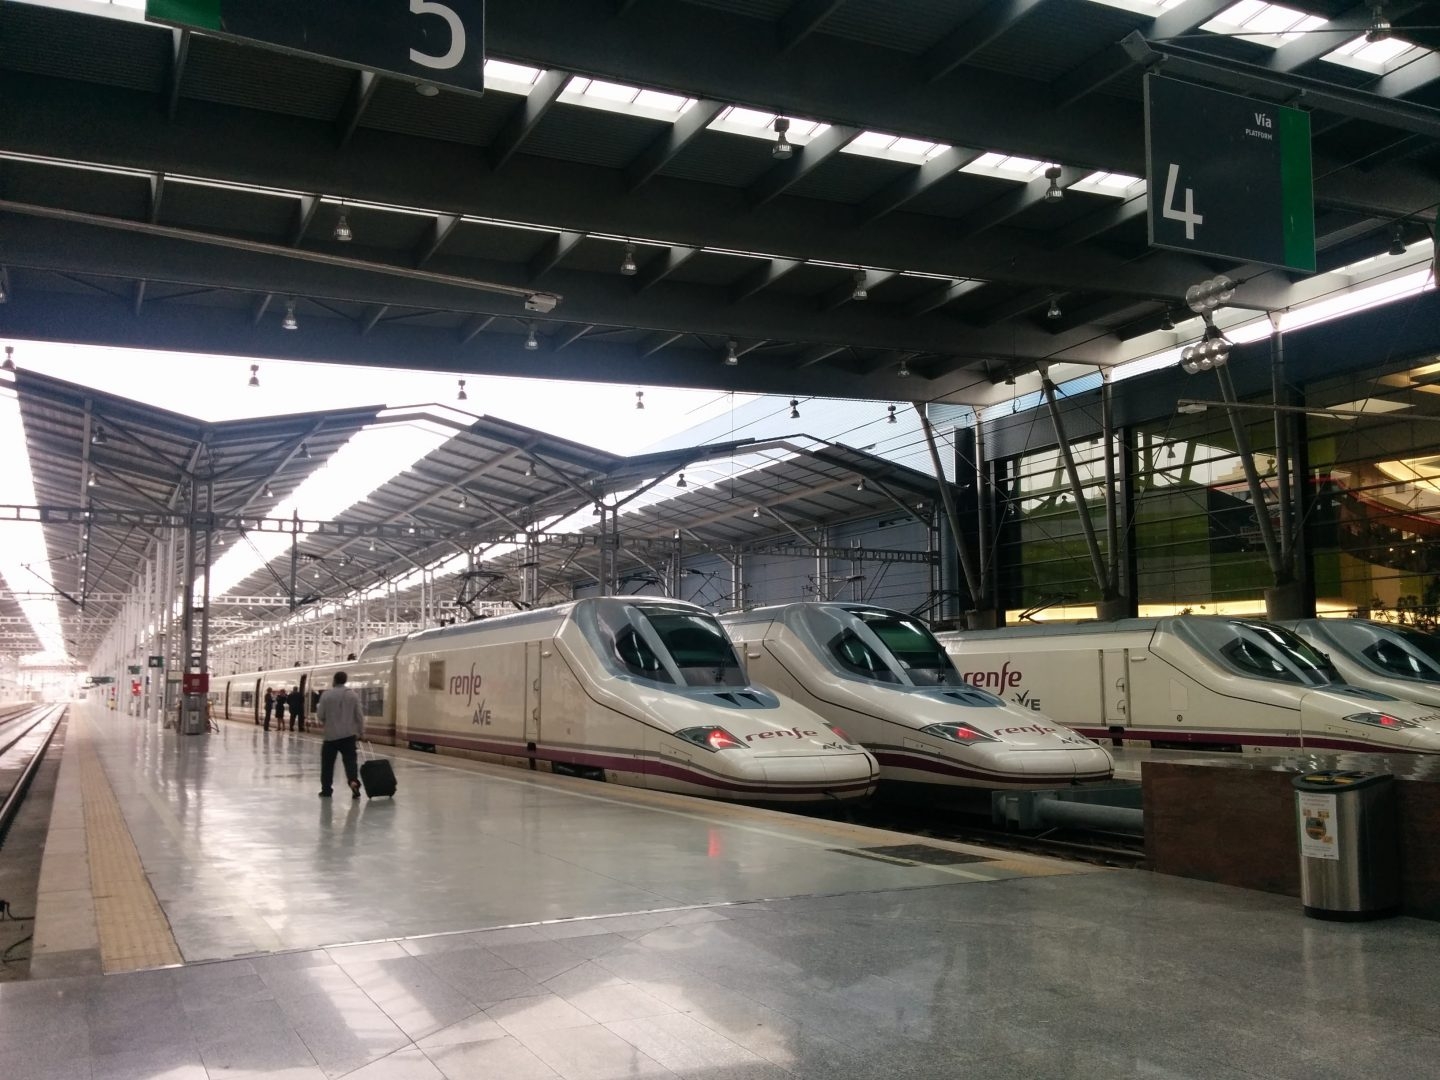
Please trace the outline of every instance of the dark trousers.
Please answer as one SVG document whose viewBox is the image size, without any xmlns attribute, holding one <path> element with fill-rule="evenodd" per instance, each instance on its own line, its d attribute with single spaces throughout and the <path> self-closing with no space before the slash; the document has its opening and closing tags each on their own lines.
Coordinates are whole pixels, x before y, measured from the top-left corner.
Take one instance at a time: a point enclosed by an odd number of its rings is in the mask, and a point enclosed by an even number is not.
<svg viewBox="0 0 1440 1080">
<path fill-rule="evenodd" d="M 337 754 L 342 758 L 347 781 L 351 783 L 358 783 L 357 739 L 354 735 L 340 739 L 323 741 L 322 748 L 321 781 L 323 794 L 331 794 L 335 760 Z"/>
<path fill-rule="evenodd" d="M 273 703 L 266 703 L 264 711 L 264 729 L 268 732 L 273 711 Z"/>
</svg>

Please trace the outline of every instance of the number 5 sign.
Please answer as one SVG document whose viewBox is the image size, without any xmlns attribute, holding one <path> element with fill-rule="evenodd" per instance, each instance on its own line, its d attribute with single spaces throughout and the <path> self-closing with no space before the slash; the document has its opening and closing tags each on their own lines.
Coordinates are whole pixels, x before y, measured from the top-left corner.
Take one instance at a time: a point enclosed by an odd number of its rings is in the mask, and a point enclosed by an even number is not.
<svg viewBox="0 0 1440 1080">
<path fill-rule="evenodd" d="M 1147 176 L 1149 199 L 1149 234 L 1151 245 L 1310 272 L 1315 270 L 1314 220 L 1309 117 L 1306 112 L 1151 74 L 1146 77 Z"/>
<path fill-rule="evenodd" d="M 477 94 L 483 93 L 484 39 L 484 0 L 237 0 L 146 0 L 147 20 L 202 31 L 289 52 L 317 56 L 351 66 Z"/>
</svg>

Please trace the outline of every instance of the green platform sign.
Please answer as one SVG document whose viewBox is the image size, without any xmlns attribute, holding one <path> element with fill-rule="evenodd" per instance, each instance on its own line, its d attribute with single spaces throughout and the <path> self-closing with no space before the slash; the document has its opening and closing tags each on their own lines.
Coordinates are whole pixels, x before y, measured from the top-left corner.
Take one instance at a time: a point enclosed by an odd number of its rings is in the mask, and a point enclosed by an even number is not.
<svg viewBox="0 0 1440 1080">
<path fill-rule="evenodd" d="M 1146 75 L 1145 94 L 1150 243 L 1155 246 L 1308 272 L 1315 271 L 1314 215 L 1309 114 L 1302 111 L 1166 77 Z"/>
<path fill-rule="evenodd" d="M 151 21 L 210 33 L 268 47 L 323 58 L 362 69 L 392 74 L 423 83 L 480 95 L 484 87 L 484 0 L 238 0 L 146 0 L 146 18 Z"/>
</svg>

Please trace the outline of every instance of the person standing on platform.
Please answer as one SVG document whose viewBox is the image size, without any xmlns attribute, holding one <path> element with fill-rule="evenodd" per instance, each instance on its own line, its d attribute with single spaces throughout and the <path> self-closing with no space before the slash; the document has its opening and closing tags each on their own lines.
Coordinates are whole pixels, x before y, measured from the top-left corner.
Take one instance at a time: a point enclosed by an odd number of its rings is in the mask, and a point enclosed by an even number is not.
<svg viewBox="0 0 1440 1080">
<path fill-rule="evenodd" d="M 331 798 L 335 759 L 338 754 L 342 758 L 347 779 L 354 799 L 360 798 L 360 784 L 358 776 L 357 740 L 364 735 L 364 716 L 359 695 L 347 686 L 348 677 L 345 671 L 336 671 L 332 687 L 321 694 L 315 715 L 323 729 L 320 798 Z"/>
<path fill-rule="evenodd" d="M 264 731 L 269 731 L 275 704 L 275 696 L 272 689 L 267 687 L 265 692 L 263 705 L 264 711 Z"/>
<path fill-rule="evenodd" d="M 274 692 L 274 701 L 275 719 L 277 724 L 278 730 L 283 731 L 285 728 L 285 714 L 288 698 L 283 688 Z"/>
<path fill-rule="evenodd" d="M 303 695 L 298 686 L 294 686 L 289 693 L 287 699 L 288 708 L 290 713 L 290 731 L 297 731 L 297 724 L 300 731 L 304 732 Z"/>
</svg>

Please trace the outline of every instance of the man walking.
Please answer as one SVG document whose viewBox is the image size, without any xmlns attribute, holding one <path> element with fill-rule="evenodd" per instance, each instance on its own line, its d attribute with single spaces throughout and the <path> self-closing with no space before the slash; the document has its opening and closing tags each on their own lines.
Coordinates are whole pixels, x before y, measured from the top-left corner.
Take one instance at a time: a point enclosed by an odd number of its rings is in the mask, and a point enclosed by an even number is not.
<svg viewBox="0 0 1440 1080">
<path fill-rule="evenodd" d="M 347 780 L 355 799 L 360 798 L 360 783 L 358 778 L 357 739 L 364 735 L 364 717 L 359 695 L 346 685 L 348 678 L 346 671 L 338 671 L 334 674 L 332 687 L 321 694 L 315 716 L 323 728 L 320 798 L 331 798 L 335 759 L 338 754 L 343 760 Z"/>
<path fill-rule="evenodd" d="M 275 705 L 275 696 L 272 689 L 267 687 L 264 697 L 264 732 L 270 731 L 270 724 Z"/>
</svg>

